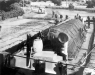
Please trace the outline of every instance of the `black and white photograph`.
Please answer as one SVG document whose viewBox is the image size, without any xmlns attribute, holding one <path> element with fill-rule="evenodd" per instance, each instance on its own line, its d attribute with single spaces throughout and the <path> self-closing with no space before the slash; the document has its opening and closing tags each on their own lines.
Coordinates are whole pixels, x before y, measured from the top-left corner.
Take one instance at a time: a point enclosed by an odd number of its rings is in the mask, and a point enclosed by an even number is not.
<svg viewBox="0 0 95 75">
<path fill-rule="evenodd" d="M 95 75 L 95 24 L 95 0 L 0 0 L 0 75 Z"/>
</svg>

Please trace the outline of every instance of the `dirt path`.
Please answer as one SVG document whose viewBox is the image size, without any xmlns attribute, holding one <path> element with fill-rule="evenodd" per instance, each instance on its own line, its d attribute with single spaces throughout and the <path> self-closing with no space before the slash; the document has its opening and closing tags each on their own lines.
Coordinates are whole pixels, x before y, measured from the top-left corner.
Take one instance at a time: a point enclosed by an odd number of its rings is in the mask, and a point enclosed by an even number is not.
<svg viewBox="0 0 95 75">
<path fill-rule="evenodd" d="M 51 26 L 52 25 L 47 22 L 49 21 L 39 20 L 29 19 L 25 19 L 22 17 L 18 18 L 19 19 L 16 18 L 10 19 L 0 22 L 0 24 L 2 27 L 0 34 L 0 51 L 3 51 L 19 43 L 24 40 L 26 40 L 26 35 L 29 34 L 33 35 L 39 32 L 40 31 L 41 31 Z M 39 17 L 43 17 L 48 14 L 38 14 L 33 16 Z"/>
</svg>

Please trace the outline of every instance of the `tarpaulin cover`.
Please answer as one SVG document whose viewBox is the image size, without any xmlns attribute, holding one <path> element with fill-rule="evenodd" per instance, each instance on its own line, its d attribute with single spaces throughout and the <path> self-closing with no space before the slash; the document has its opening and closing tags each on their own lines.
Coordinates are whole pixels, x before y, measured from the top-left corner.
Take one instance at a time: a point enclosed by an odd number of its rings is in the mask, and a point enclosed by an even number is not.
<svg viewBox="0 0 95 75">
<path fill-rule="evenodd" d="M 69 59 L 70 58 L 74 58 L 75 57 L 77 53 L 75 52 L 78 52 L 80 47 L 81 47 L 81 46 L 83 42 L 83 38 L 81 37 L 81 33 L 80 28 L 81 30 L 84 26 L 84 24 L 78 19 L 72 19 L 68 21 L 57 26 L 51 27 L 49 30 L 50 35 L 47 36 L 50 37 L 51 37 L 55 38 L 53 37 L 57 38 L 59 34 L 59 33 L 63 33 L 67 35 L 69 38 L 68 52 Z M 51 39 L 52 38 L 50 38 L 50 39 Z"/>
</svg>

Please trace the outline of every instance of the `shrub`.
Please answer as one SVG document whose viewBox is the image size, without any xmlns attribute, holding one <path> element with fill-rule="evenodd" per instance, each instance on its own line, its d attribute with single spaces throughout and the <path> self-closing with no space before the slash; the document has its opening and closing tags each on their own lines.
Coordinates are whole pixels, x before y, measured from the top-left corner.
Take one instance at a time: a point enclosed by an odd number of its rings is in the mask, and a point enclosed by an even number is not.
<svg viewBox="0 0 95 75">
<path fill-rule="evenodd" d="M 50 1 L 59 6 L 60 5 L 61 5 L 62 0 L 52 0 Z"/>
<path fill-rule="evenodd" d="M 0 1 L 0 10 L 2 10 L 6 11 L 6 12 L 11 10 L 10 7 L 10 5 L 16 2 L 19 2 L 21 0 L 4 0 Z"/>
<path fill-rule="evenodd" d="M 70 2 L 69 7 L 69 9 L 74 9 L 73 3 L 72 5 Z"/>
<path fill-rule="evenodd" d="M 8 12 L 4 12 L 0 14 L 2 14 L 2 20 L 4 20 L 8 18 L 11 18 L 21 16 L 24 14 L 24 11 L 20 9 L 16 9 L 18 10 L 12 10 Z"/>
<path fill-rule="evenodd" d="M 12 9 L 16 9 L 20 8 L 20 5 L 18 3 L 14 3 L 10 5 L 11 10 Z"/>
<path fill-rule="evenodd" d="M 25 5 L 30 4 L 30 1 L 24 1 L 24 6 L 27 6 Z M 19 2 L 20 6 L 23 6 L 23 0 L 22 0 Z"/>
<path fill-rule="evenodd" d="M 17 16 L 21 16 L 25 13 L 24 12 L 22 8 L 21 9 L 18 3 L 14 3 L 10 5 L 10 9 L 12 10 L 8 11 L 3 11 L 1 10 L 0 12 L 2 16 L 3 21 L 4 20 L 8 18 L 19 17 Z"/>
<path fill-rule="evenodd" d="M 92 1 L 88 1 L 86 2 L 87 4 L 87 8 L 93 8 L 94 7 L 94 3 Z"/>
<path fill-rule="evenodd" d="M 95 6 L 95 0 L 92 0 L 93 5 Z"/>
<path fill-rule="evenodd" d="M 4 11 L 0 14 L 2 14 L 2 20 L 5 20 L 5 16 L 6 18 L 5 13 Z"/>
</svg>

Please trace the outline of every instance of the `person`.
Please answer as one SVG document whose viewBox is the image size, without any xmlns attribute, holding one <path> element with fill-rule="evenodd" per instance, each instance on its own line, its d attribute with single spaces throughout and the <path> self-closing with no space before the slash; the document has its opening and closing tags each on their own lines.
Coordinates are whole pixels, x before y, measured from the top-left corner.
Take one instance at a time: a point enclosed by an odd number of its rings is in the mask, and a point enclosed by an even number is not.
<svg viewBox="0 0 95 75">
<path fill-rule="evenodd" d="M 39 7 L 38 13 L 42 13 L 42 9 Z"/>
<path fill-rule="evenodd" d="M 5 18 L 3 14 L 2 16 L 2 20 L 5 20 Z"/>
<path fill-rule="evenodd" d="M 77 18 L 75 14 L 75 19 L 77 19 Z"/>
<path fill-rule="evenodd" d="M 2 27 L 3 26 L 0 26 L 0 32 Z"/>
<path fill-rule="evenodd" d="M 77 13 L 76 18 L 79 19 L 79 14 L 78 15 Z"/>
<path fill-rule="evenodd" d="M 58 19 L 55 19 L 55 24 L 56 26 L 59 22 Z"/>
<path fill-rule="evenodd" d="M 61 61 L 59 61 L 57 65 L 58 65 L 58 67 L 60 75 L 64 75 L 62 74 L 66 75 L 67 73 L 67 66 L 68 54 L 67 49 L 68 51 L 68 36 L 67 35 L 63 33 L 59 33 L 58 38 L 53 38 L 53 37 L 52 35 L 53 40 L 52 38 L 51 43 L 52 47 L 55 52 L 56 53 L 58 53 L 56 54 L 60 56 L 64 59 Z"/>
<path fill-rule="evenodd" d="M 57 13 L 56 15 L 55 13 L 55 19 L 59 18 L 58 17 Z"/>
<path fill-rule="evenodd" d="M 82 23 L 82 20 L 81 16 L 79 16 L 79 19 Z"/>
<path fill-rule="evenodd" d="M 18 15 L 17 18 L 18 20 Z"/>
<path fill-rule="evenodd" d="M 55 16 L 55 24 L 56 26 L 59 22 L 58 19 L 58 15 L 56 13 Z"/>
<path fill-rule="evenodd" d="M 53 40 L 51 40 L 51 43 L 53 47 L 53 49 L 58 55 L 63 57 L 63 60 L 65 60 L 65 61 L 68 60 L 68 52 L 67 51 L 68 50 L 68 36 L 66 34 L 61 33 L 58 35 L 58 38 L 54 38 Z M 52 38 L 53 38 L 53 37 Z"/>
</svg>

